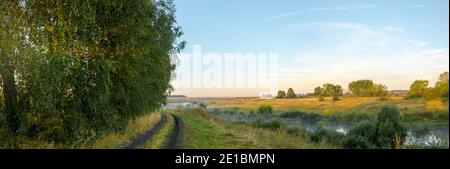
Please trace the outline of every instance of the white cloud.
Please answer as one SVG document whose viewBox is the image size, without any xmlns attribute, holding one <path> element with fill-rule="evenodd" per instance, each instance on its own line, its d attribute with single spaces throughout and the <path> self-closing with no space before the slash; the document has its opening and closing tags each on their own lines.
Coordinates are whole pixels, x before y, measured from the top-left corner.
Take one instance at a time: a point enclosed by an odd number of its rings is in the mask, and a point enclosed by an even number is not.
<svg viewBox="0 0 450 169">
<path fill-rule="evenodd" d="M 304 10 L 302 10 L 291 12 L 281 14 L 267 18 L 266 20 L 270 21 L 275 20 L 281 19 L 294 16 L 299 15 L 303 13 L 309 12 L 326 11 L 341 11 L 356 10 L 372 8 L 373 8 L 377 7 L 373 5 L 356 5 L 352 6 L 345 6 L 327 7 L 320 7 Z"/>
<path fill-rule="evenodd" d="M 303 49 L 294 60 L 295 67 L 287 68 L 281 71 L 290 73 L 286 76 L 282 75 L 285 81 L 295 81 L 296 77 L 298 82 L 291 82 L 287 84 L 302 84 L 305 91 L 311 91 L 313 87 L 328 82 L 336 83 L 346 86 L 350 81 L 360 79 L 372 79 L 378 83 L 382 83 L 386 85 L 391 89 L 407 89 L 411 81 L 418 79 L 428 79 L 439 76 L 437 75 L 444 71 L 448 71 L 449 52 L 449 48 L 438 48 L 434 47 L 428 42 L 417 40 L 405 40 L 396 35 L 399 31 L 407 33 L 403 28 L 397 27 L 379 27 L 379 28 L 357 23 L 342 23 L 323 22 L 317 23 L 297 24 L 290 27 L 291 32 L 308 34 L 312 31 L 318 34 L 319 39 L 317 43 L 324 44 L 329 44 L 329 46 L 322 46 L 317 49 Z M 301 79 L 308 79 L 307 83 Z M 297 77 L 292 75 L 297 73 Z"/>
<path fill-rule="evenodd" d="M 410 5 L 407 7 L 412 8 L 422 8 L 426 6 L 420 4 L 416 4 L 414 5 Z"/>
<path fill-rule="evenodd" d="M 354 10 L 363 9 L 372 8 L 376 7 L 373 5 L 359 5 L 355 6 L 349 6 L 333 7 L 322 7 L 314 8 L 314 11 L 326 11 L 335 10 L 339 11 Z"/>
<path fill-rule="evenodd" d="M 385 27 L 384 30 L 390 32 L 391 32 L 406 33 L 405 29 L 401 27 L 397 26 L 387 26 L 389 27 Z"/>
<path fill-rule="evenodd" d="M 291 13 L 286 13 L 271 17 L 266 19 L 267 20 L 272 21 L 270 20 L 275 20 L 284 18 L 298 15 L 302 12 L 289 12 Z"/>
</svg>

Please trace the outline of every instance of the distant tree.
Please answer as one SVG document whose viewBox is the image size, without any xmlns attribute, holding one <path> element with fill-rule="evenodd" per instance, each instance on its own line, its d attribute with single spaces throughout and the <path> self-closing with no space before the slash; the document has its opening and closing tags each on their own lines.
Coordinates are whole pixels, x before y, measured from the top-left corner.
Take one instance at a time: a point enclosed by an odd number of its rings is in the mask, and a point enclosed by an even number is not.
<svg viewBox="0 0 450 169">
<path fill-rule="evenodd" d="M 339 97 L 340 96 L 344 95 L 343 94 L 343 90 L 341 86 L 339 85 L 334 85 L 333 87 L 333 91 L 332 95 L 333 97 L 333 101 L 336 101 L 340 100 Z"/>
<path fill-rule="evenodd" d="M 324 96 L 332 96 L 334 92 L 334 86 L 333 84 L 325 83 L 327 84 L 323 84 L 322 87 L 324 90 Z"/>
<path fill-rule="evenodd" d="M 349 89 L 354 96 L 371 97 L 377 96 L 379 97 L 383 97 L 387 95 L 388 94 L 387 87 L 384 85 L 380 84 L 376 84 L 372 81 L 370 80 L 357 80 L 359 81 L 354 81 L 350 83 L 349 84 Z"/>
<path fill-rule="evenodd" d="M 438 92 L 443 101 L 448 101 L 449 95 L 449 72 L 443 72 L 445 73 L 440 74 L 438 81 L 435 83 L 435 87 L 434 87 Z"/>
<path fill-rule="evenodd" d="M 341 86 L 340 85 L 336 85 L 328 83 L 324 84 L 323 84 L 322 90 L 323 88 L 323 96 L 329 96 L 333 97 L 333 101 L 337 101 L 339 100 L 339 96 L 342 96 L 343 94 L 343 90 Z"/>
<path fill-rule="evenodd" d="M 319 101 L 322 101 L 320 102 L 324 101 L 324 89 L 319 86 L 315 88 L 314 91 L 314 95 L 319 97 Z"/>
<path fill-rule="evenodd" d="M 286 92 L 282 90 L 279 90 L 277 96 L 276 97 L 277 99 L 281 99 L 286 98 Z"/>
<path fill-rule="evenodd" d="M 370 90 L 374 84 L 373 81 L 369 80 L 357 80 L 359 81 L 354 81 L 350 83 L 349 84 L 349 89 L 352 93 L 353 95 L 358 96 L 371 96 L 371 94 Z"/>
<path fill-rule="evenodd" d="M 372 86 L 371 91 L 372 89 L 371 93 L 372 91 L 372 96 L 376 96 L 380 97 L 381 100 L 384 100 L 388 93 L 387 87 L 385 85 L 379 84 L 375 84 L 377 85 Z"/>
<path fill-rule="evenodd" d="M 417 98 L 424 97 L 429 89 L 427 89 L 429 84 L 429 81 L 425 80 L 415 80 L 411 85 L 409 91 L 407 95 L 407 97 L 412 99 Z M 431 92 L 430 90 L 429 92 Z"/>
<path fill-rule="evenodd" d="M 291 88 L 289 88 L 287 93 L 286 98 L 296 98 L 297 97 L 293 89 Z"/>
<path fill-rule="evenodd" d="M 322 92 L 322 88 L 319 86 L 314 89 L 314 94 L 315 96 L 319 96 Z"/>
</svg>

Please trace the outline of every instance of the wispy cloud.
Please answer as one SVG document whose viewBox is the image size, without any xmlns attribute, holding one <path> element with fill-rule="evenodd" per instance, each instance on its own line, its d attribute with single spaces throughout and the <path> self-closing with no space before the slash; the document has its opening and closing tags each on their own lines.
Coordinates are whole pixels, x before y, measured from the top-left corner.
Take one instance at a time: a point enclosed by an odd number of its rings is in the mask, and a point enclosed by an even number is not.
<svg viewBox="0 0 450 169">
<path fill-rule="evenodd" d="M 354 10 L 363 9 L 372 8 L 376 7 L 373 5 L 360 5 L 356 6 L 349 6 L 333 7 L 322 7 L 314 8 L 313 11 L 326 11 L 335 10 L 339 11 Z"/>
<path fill-rule="evenodd" d="M 443 71 L 448 70 L 449 48 L 438 48 L 425 41 L 404 39 L 398 35 L 398 31 L 406 32 L 406 30 L 400 27 L 391 26 L 383 27 L 375 27 L 360 23 L 320 22 L 292 25 L 291 30 L 298 34 L 314 32 L 321 39 L 315 39 L 315 43 L 319 43 L 323 44 L 320 49 L 313 48 L 309 49 L 303 49 L 294 60 L 296 67 L 295 69 L 285 70 L 291 74 L 296 74 L 296 77 L 286 76 L 285 83 L 292 84 L 297 79 L 308 79 L 308 81 L 302 81 L 302 85 L 306 87 L 302 90 L 310 91 L 312 86 L 328 82 L 340 84 L 344 86 L 353 80 L 367 78 L 369 77 L 376 82 L 385 84 L 391 89 L 407 89 L 411 82 L 419 78 L 433 80 L 437 75 Z M 293 81 L 289 83 L 286 81 Z"/>
<path fill-rule="evenodd" d="M 311 12 L 326 11 L 342 11 L 355 10 L 371 8 L 375 8 L 377 6 L 371 5 L 356 5 L 352 6 L 345 6 L 327 7 L 320 7 L 304 10 L 302 10 L 291 12 L 281 14 L 267 18 L 266 20 L 270 20 L 269 21 L 281 19 L 294 16 L 299 15 L 303 13 Z"/>
<path fill-rule="evenodd" d="M 389 27 L 385 27 L 384 30 L 388 32 L 395 32 L 402 33 L 406 33 L 405 29 L 403 27 L 397 26 L 387 26 Z"/>
<path fill-rule="evenodd" d="M 413 4 L 415 5 L 410 5 L 407 7 L 412 8 L 422 8 L 426 6 L 419 4 Z"/>
<path fill-rule="evenodd" d="M 287 13 L 282 14 L 265 19 L 270 21 L 273 20 L 275 20 L 285 18 L 298 15 L 303 12 L 297 11 L 297 12 L 293 12 Z"/>
</svg>

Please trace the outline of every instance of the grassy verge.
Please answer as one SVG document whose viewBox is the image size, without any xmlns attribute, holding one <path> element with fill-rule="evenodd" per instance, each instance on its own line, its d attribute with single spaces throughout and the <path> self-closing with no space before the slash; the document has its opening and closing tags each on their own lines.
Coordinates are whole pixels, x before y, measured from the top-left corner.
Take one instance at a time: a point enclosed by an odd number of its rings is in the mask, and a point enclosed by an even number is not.
<svg viewBox="0 0 450 169">
<path fill-rule="evenodd" d="M 147 115 L 145 115 L 133 121 L 130 121 L 126 130 L 122 133 L 110 133 L 106 135 L 102 138 L 96 141 L 92 146 L 86 147 L 87 148 L 115 148 L 119 146 L 128 144 L 131 140 L 148 130 L 150 128 L 157 124 L 161 118 L 161 113 L 151 113 Z"/>
<path fill-rule="evenodd" d="M 183 143 L 183 148 L 191 148 L 196 149 L 200 148 L 204 149 L 223 148 L 227 149 L 236 148 L 300 148 L 339 148 L 325 143 L 320 143 L 316 144 L 311 142 L 301 134 L 291 134 L 284 128 L 274 130 L 257 128 L 244 124 L 222 121 L 207 113 L 206 113 L 199 109 L 194 109 L 192 110 L 181 110 L 175 113 L 183 120 L 183 133 L 180 141 Z"/>
<path fill-rule="evenodd" d="M 167 145 L 170 138 L 175 128 L 175 122 L 173 116 L 167 114 L 167 121 L 157 134 L 154 135 L 150 140 L 146 141 L 143 148 L 148 149 L 159 149 L 163 148 Z"/>
<path fill-rule="evenodd" d="M 117 148 L 120 146 L 128 144 L 132 140 L 137 136 L 143 133 L 147 130 L 155 125 L 161 118 L 161 113 L 150 113 L 140 117 L 135 120 L 129 122 L 126 130 L 122 132 L 112 132 L 105 135 L 97 140 L 92 144 L 87 144 L 75 147 L 71 145 L 67 145 L 57 144 L 47 141 L 37 140 L 33 140 L 28 138 L 24 136 L 21 136 L 16 143 L 22 149 L 47 149 L 70 148 L 95 148 L 99 149 L 106 148 Z M 4 129 L 3 126 L 0 130 L 0 148 L 8 148 L 7 143 L 4 143 Z"/>
</svg>

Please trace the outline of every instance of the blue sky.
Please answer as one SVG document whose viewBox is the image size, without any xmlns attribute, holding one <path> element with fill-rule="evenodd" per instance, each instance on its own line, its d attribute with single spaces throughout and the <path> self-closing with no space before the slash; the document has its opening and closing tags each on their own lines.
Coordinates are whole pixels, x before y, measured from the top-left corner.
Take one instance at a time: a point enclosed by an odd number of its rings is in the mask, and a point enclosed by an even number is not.
<svg viewBox="0 0 450 169">
<path fill-rule="evenodd" d="M 203 53 L 212 52 L 220 53 L 233 52 L 257 52 L 278 53 L 280 57 L 279 64 L 280 71 L 279 84 L 280 89 L 292 87 L 299 93 L 311 92 L 313 88 L 327 82 L 341 84 L 345 89 L 349 81 L 361 79 L 371 79 L 378 83 L 386 84 L 389 89 L 407 89 L 414 79 L 436 80 L 439 73 L 448 71 L 449 21 L 449 0 L 376 0 L 370 1 L 340 0 L 319 0 L 315 1 L 305 0 L 175 0 L 178 24 L 182 27 L 184 34 L 182 38 L 188 43 L 184 53 L 191 53 L 193 44 L 201 45 Z M 180 89 L 175 93 L 199 96 L 204 95 L 188 89 Z M 220 96 L 225 94 L 217 89 L 209 94 Z M 236 96 L 242 92 L 229 93 Z M 178 70 L 184 71 L 182 65 Z"/>
</svg>

